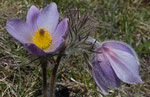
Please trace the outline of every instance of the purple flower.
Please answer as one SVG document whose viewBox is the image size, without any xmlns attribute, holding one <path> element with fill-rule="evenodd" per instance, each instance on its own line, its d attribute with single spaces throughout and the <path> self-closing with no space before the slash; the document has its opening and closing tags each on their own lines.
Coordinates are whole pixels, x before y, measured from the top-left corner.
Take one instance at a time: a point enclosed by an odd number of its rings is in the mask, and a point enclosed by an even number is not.
<svg viewBox="0 0 150 97">
<path fill-rule="evenodd" d="M 58 25 L 59 18 L 59 14 L 57 9 L 57 5 L 54 3 L 52 3 L 47 6 L 41 11 L 37 8 L 35 6 L 31 6 L 27 14 L 26 21 L 25 23 L 23 20 L 17 19 L 9 20 L 6 24 L 6 28 L 9 33 L 10 34 L 24 45 L 32 54 L 39 55 L 44 55 L 47 53 L 51 53 L 55 52 L 59 49 L 60 49 L 64 42 L 64 39 L 65 33 L 67 29 L 68 24 L 67 23 L 68 19 L 66 18 L 64 18 Z"/>
<path fill-rule="evenodd" d="M 122 81 L 129 84 L 142 83 L 142 81 L 139 75 L 138 67 L 139 65 L 139 61 L 135 52 L 129 45 L 123 42 L 113 41 L 106 41 L 108 42 L 103 42 L 99 48 L 95 51 L 101 52 L 96 54 L 94 54 L 93 59 L 93 66 L 92 73 L 95 81 L 98 86 L 104 95 L 108 94 L 108 88 L 119 88 Z"/>
</svg>

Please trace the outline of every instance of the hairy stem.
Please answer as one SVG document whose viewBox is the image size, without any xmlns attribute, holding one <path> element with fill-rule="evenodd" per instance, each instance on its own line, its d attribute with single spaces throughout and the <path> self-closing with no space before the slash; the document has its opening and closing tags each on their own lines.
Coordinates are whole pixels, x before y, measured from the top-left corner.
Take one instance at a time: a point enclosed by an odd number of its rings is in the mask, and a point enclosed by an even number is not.
<svg viewBox="0 0 150 97">
<path fill-rule="evenodd" d="M 62 55 L 60 54 L 57 59 L 57 62 L 54 67 L 52 71 L 50 82 L 50 96 L 48 97 L 53 97 L 54 95 L 54 87 L 55 89 L 54 85 L 55 87 L 55 82 L 57 70 L 60 63 L 60 61 L 62 57 Z"/>
<path fill-rule="evenodd" d="M 40 61 L 41 66 L 42 70 L 43 78 L 43 97 L 47 97 L 47 59 L 46 61 L 43 57 Z"/>
</svg>

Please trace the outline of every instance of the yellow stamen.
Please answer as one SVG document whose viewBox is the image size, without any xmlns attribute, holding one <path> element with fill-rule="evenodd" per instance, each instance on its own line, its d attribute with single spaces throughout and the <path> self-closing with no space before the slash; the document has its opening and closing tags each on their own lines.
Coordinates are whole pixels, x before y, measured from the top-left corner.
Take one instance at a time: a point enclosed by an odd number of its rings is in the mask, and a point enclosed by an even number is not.
<svg viewBox="0 0 150 97">
<path fill-rule="evenodd" d="M 48 31 L 49 30 L 46 30 L 45 28 L 41 28 L 37 30 L 37 32 L 36 30 L 32 39 L 33 43 L 40 48 L 40 49 L 45 50 L 49 47 L 50 47 L 52 39 L 52 37 Z"/>
</svg>

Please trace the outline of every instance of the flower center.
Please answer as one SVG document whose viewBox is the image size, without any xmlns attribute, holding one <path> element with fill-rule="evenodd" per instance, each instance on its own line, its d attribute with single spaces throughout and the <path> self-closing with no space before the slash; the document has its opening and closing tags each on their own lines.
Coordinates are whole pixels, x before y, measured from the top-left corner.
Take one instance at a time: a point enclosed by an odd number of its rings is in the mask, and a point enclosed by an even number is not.
<svg viewBox="0 0 150 97">
<path fill-rule="evenodd" d="M 46 49 L 51 45 L 52 37 L 48 31 L 49 30 L 46 30 L 45 28 L 41 28 L 37 30 L 37 32 L 36 30 L 32 39 L 33 43 L 41 49 L 44 50 Z"/>
</svg>

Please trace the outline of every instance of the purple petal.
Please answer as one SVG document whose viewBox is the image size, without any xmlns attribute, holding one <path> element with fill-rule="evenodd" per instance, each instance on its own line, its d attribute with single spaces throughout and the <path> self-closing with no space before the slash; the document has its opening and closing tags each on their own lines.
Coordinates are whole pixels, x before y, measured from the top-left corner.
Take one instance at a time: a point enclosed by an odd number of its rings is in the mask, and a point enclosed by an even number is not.
<svg viewBox="0 0 150 97">
<path fill-rule="evenodd" d="M 100 48 L 96 51 L 103 52 L 100 54 L 94 54 L 93 61 L 94 66 L 92 72 L 93 76 L 95 80 L 95 81 L 100 89 L 103 93 L 103 94 L 107 94 L 108 87 L 109 88 L 119 88 L 121 83 L 121 82 L 116 75 L 111 66 L 107 58 L 104 53 L 102 48 Z"/>
<path fill-rule="evenodd" d="M 103 48 L 104 52 L 110 63 L 118 78 L 124 82 L 129 83 L 142 83 L 142 81 L 139 75 L 138 66 L 138 62 L 135 56 L 130 52 L 127 51 L 133 51 L 131 50 L 123 50 L 125 49 L 129 47 L 129 46 L 125 48 L 123 48 L 127 45 L 121 46 L 119 46 L 122 48 L 116 48 L 118 47 L 114 48 L 116 47 L 112 48 L 110 45 L 110 48 L 107 44 L 107 48 L 105 45 L 104 47 L 105 44 L 102 45 L 104 46 Z M 113 41 L 112 44 L 113 46 Z M 121 43 L 119 44 L 121 45 Z M 115 43 L 114 44 L 115 46 Z"/>
<path fill-rule="evenodd" d="M 68 23 L 68 18 L 64 18 L 58 25 L 55 32 L 53 34 L 52 32 L 52 37 L 55 38 L 59 39 L 60 38 L 65 36 L 65 33 L 67 29 L 68 25 L 67 21 Z"/>
<path fill-rule="evenodd" d="M 57 5 L 54 3 L 49 4 L 47 7 L 46 7 L 43 9 L 38 18 L 37 21 L 38 28 L 45 28 L 51 33 L 53 33 L 55 30 L 58 23 L 59 15 L 57 8 Z"/>
<path fill-rule="evenodd" d="M 97 85 L 104 95 L 108 95 L 108 87 L 103 84 L 104 82 L 100 79 L 99 75 L 100 77 L 99 73 L 98 73 L 94 71 L 92 71 L 92 74 L 95 81 Z"/>
<path fill-rule="evenodd" d="M 38 29 L 37 24 L 37 19 L 40 13 L 40 10 L 33 5 L 32 5 L 29 10 L 27 14 L 27 23 L 32 27 L 33 31 L 32 30 L 33 34 L 35 30 L 36 31 Z"/>
<path fill-rule="evenodd" d="M 46 53 L 34 44 L 32 43 L 28 43 L 24 44 L 25 48 L 27 48 L 32 54 L 40 56 L 47 54 Z"/>
<path fill-rule="evenodd" d="M 129 53 L 136 57 L 136 59 L 138 63 L 139 66 L 139 61 L 136 53 L 132 48 L 131 46 L 126 43 L 118 41 L 105 41 L 107 42 L 103 42 L 102 46 L 105 47 L 111 48 L 109 47 L 116 49 L 128 52 Z"/>
<path fill-rule="evenodd" d="M 44 52 L 48 53 L 52 53 L 57 51 L 62 47 L 64 43 L 64 39 L 62 38 L 60 38 L 56 40 L 52 40 L 52 45 Z"/>
<path fill-rule="evenodd" d="M 31 34 L 32 31 L 30 26 L 22 20 L 18 19 L 15 19 L 7 21 L 6 25 L 6 29 L 9 33 L 10 34 L 19 41 L 24 44 L 25 43 L 31 42 L 32 40 L 32 32 Z"/>
</svg>

